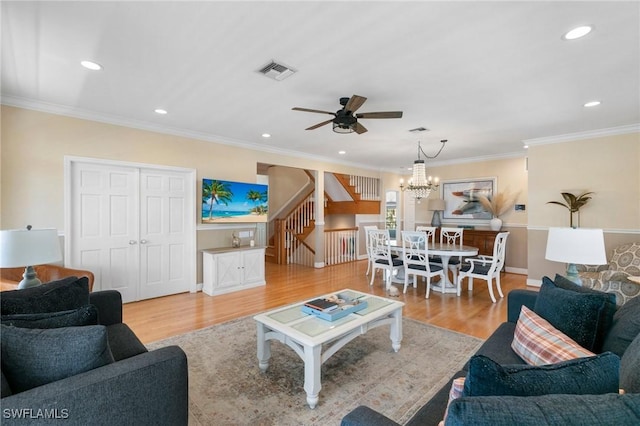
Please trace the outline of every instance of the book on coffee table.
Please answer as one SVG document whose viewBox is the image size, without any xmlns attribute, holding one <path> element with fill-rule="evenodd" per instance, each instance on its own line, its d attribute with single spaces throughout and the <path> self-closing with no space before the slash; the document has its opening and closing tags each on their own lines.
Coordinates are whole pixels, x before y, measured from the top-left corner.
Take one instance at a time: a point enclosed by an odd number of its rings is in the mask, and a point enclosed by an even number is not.
<svg viewBox="0 0 640 426">
<path fill-rule="evenodd" d="M 322 298 L 319 298 L 305 303 L 305 306 L 318 311 L 323 312 L 329 312 L 338 308 L 338 304 Z"/>
</svg>

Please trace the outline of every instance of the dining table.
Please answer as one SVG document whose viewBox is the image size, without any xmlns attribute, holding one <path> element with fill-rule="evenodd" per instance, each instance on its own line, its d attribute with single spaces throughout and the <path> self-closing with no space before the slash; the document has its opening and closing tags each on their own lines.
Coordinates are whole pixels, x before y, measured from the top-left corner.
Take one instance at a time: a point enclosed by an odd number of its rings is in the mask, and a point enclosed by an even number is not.
<svg viewBox="0 0 640 426">
<path fill-rule="evenodd" d="M 439 256 L 442 262 L 442 267 L 444 272 L 445 280 L 443 284 L 437 283 L 431 285 L 432 291 L 436 291 L 444 294 L 457 293 L 457 285 L 450 280 L 448 274 L 448 268 L 451 257 L 458 256 L 468 257 L 477 255 L 480 248 L 469 246 L 456 244 L 442 243 L 428 243 L 428 254 L 431 255 Z M 389 245 L 391 250 L 400 255 L 403 249 L 401 243 L 400 245 L 395 241 L 391 241 Z M 404 271 L 402 270 L 402 275 L 399 274 L 394 281 L 400 284 L 400 279 L 404 284 Z"/>
</svg>

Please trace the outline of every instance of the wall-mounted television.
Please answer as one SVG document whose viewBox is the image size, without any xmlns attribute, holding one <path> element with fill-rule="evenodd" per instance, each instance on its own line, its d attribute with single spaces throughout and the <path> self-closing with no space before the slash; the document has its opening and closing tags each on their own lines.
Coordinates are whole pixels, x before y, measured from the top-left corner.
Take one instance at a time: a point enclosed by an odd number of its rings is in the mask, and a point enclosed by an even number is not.
<svg viewBox="0 0 640 426">
<path fill-rule="evenodd" d="M 237 182 L 203 178 L 202 183 L 202 209 L 201 220 L 203 224 L 226 223 L 255 223 L 268 222 L 268 185 Z"/>
</svg>

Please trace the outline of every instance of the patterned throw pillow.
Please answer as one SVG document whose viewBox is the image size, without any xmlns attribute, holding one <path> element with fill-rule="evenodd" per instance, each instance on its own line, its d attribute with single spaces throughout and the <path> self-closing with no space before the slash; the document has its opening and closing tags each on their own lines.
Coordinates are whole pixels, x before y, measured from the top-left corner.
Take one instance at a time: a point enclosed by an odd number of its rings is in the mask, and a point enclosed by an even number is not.
<svg viewBox="0 0 640 426">
<path fill-rule="evenodd" d="M 447 403 L 447 407 L 444 414 L 444 418 L 446 420 L 449 407 L 452 401 L 456 399 L 461 397 L 463 394 L 465 379 L 465 377 L 460 377 L 453 380 L 450 390 L 449 394 L 449 398 Z"/>
<path fill-rule="evenodd" d="M 515 353 L 519 356 L 529 365 L 538 365 L 551 364 L 576 358 L 596 355 L 579 345 L 567 336 L 556 329 L 548 322 L 526 307 L 522 306 L 521 313 L 515 328 L 513 341 L 511 346 Z"/>
</svg>

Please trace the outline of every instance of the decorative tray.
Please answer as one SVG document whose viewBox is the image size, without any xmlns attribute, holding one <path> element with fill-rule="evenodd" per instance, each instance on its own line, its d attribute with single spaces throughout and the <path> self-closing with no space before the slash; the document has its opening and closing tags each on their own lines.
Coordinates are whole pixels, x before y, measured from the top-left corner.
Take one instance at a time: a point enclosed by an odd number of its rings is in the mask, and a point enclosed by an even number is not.
<svg viewBox="0 0 640 426">
<path fill-rule="evenodd" d="M 328 321 L 333 321 L 344 317 L 352 313 L 365 309 L 368 305 L 367 301 L 362 299 L 363 296 L 353 297 L 357 295 L 350 293 L 337 293 L 339 294 L 329 296 L 324 300 L 335 303 L 335 307 L 322 310 L 312 308 L 312 307 L 304 304 L 301 308 L 302 312 L 319 318 Z"/>
</svg>

